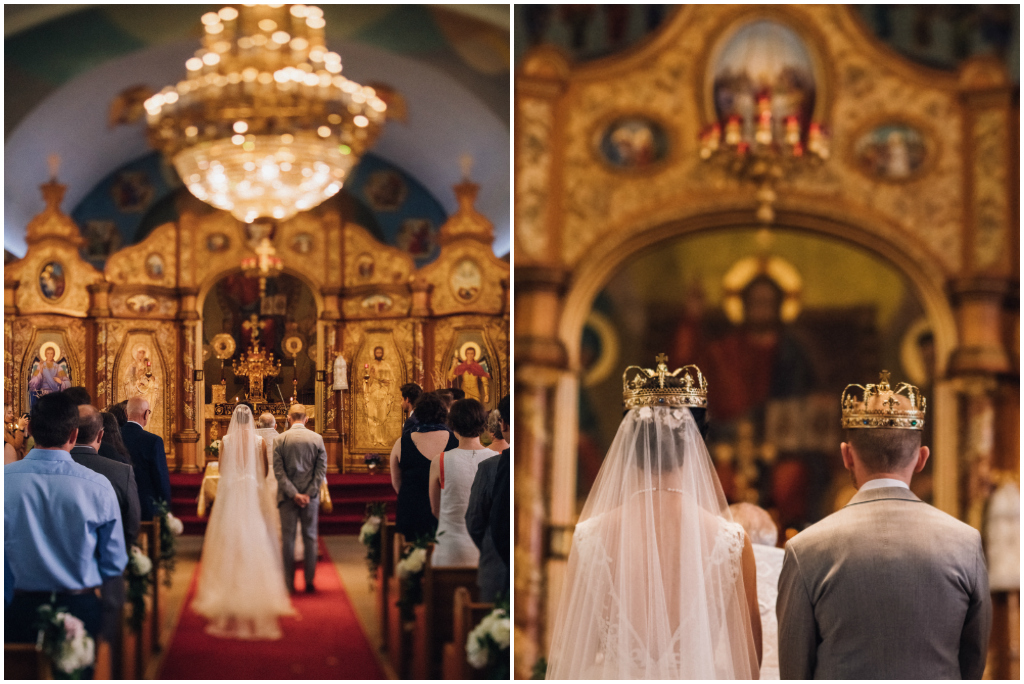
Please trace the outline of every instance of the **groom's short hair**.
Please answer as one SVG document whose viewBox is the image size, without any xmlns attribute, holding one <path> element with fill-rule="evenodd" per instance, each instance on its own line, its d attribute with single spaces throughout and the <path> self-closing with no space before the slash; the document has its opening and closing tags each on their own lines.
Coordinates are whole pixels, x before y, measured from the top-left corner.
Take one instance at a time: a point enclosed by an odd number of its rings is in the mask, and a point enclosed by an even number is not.
<svg viewBox="0 0 1024 684">
<path fill-rule="evenodd" d="M 906 467 L 916 456 L 921 446 L 921 431 L 896 428 L 861 428 L 847 430 L 847 440 L 867 469 L 873 473 L 891 473 Z"/>
<path fill-rule="evenodd" d="M 300 421 L 306 417 L 306 407 L 302 404 L 297 403 L 291 405 L 287 415 L 295 421 Z"/>
</svg>

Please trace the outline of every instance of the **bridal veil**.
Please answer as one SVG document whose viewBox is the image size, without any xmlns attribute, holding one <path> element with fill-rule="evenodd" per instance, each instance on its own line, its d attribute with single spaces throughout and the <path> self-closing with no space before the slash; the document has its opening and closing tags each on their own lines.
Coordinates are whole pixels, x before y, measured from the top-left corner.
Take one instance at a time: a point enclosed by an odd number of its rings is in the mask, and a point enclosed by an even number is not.
<svg viewBox="0 0 1024 684">
<path fill-rule="evenodd" d="M 267 508 L 265 495 L 266 473 L 262 461 L 261 439 L 256 435 L 252 413 L 247 406 L 239 405 L 234 411 L 220 451 L 220 476 L 217 493 L 204 538 L 196 597 L 192 605 L 193 609 L 211 620 L 206 631 L 217 636 L 244 639 L 276 639 L 282 636 L 277 617 L 294 614 L 284 580 L 280 548 L 268 517 L 274 513 Z"/>
<path fill-rule="evenodd" d="M 547 674 L 548 679 L 748 679 L 757 677 L 757 660 L 740 565 L 744 541 L 742 528 L 731 520 L 727 503 L 695 419 L 683 400 L 662 408 L 656 398 L 626 411 L 576 526 L 554 627 Z M 662 394 L 672 396 L 669 384 L 682 385 L 682 381 L 664 372 L 646 381 Z"/>
</svg>

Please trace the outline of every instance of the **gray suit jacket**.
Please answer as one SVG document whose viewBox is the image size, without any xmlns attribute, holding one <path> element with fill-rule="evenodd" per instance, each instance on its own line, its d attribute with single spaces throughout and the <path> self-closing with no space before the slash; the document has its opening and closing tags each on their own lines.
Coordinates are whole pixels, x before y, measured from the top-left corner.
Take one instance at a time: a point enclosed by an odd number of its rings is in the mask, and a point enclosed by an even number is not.
<svg viewBox="0 0 1024 684">
<path fill-rule="evenodd" d="M 847 506 L 795 536 L 786 546 L 777 602 L 780 671 L 782 679 L 980 679 L 983 672 L 990 631 L 992 611 L 987 572 L 979 531 L 919 500 L 911 491 L 894 486 L 858 492 Z"/>
<path fill-rule="evenodd" d="M 320 486 L 326 474 L 326 453 L 322 436 L 313 431 L 307 429 L 299 423 L 278 435 L 273 444 L 273 466 L 278 485 L 278 501 L 291 500 L 298 492 L 307 495 L 312 500 L 318 500 Z"/>
<path fill-rule="evenodd" d="M 116 494 L 121 514 L 125 540 L 128 548 L 135 542 L 140 529 L 141 509 L 137 486 L 132 466 L 101 456 L 92 447 L 77 445 L 70 452 L 72 459 L 77 463 L 104 476 L 111 482 Z"/>
<path fill-rule="evenodd" d="M 496 548 L 490 529 L 491 510 L 494 503 L 494 488 L 500 458 L 500 454 L 480 461 L 472 487 L 465 519 L 469 534 L 480 551 L 477 583 L 480 588 L 480 601 L 485 602 L 493 601 L 496 593 L 505 586 L 509 570 Z"/>
</svg>

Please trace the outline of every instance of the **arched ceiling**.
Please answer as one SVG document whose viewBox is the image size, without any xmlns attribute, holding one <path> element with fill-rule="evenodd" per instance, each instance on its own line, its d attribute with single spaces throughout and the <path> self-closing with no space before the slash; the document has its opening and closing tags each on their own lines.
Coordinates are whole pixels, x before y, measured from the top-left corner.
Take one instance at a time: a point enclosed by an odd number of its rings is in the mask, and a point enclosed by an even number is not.
<svg viewBox="0 0 1024 684">
<path fill-rule="evenodd" d="M 60 180 L 68 186 L 63 208 L 69 213 L 94 185 L 112 171 L 149 153 L 142 122 L 110 128 L 106 117 L 111 102 L 123 89 L 142 84 L 157 89 L 184 76 L 184 62 L 199 47 L 199 16 L 213 6 L 147 6 L 72 6 L 71 13 L 60 14 L 55 6 L 5 6 L 5 19 L 24 28 L 14 33 L 5 25 L 5 105 L 7 133 L 5 160 L 5 248 L 17 256 L 25 253 L 24 226 L 43 206 L 38 186 L 48 178 L 47 159 L 52 153 L 61 156 Z M 325 6 L 328 46 L 342 55 L 346 76 L 361 82 L 381 82 L 395 87 L 408 104 L 408 122 L 389 122 L 372 152 L 412 174 L 452 213 L 458 207 L 450 187 L 461 178 L 460 158 L 468 153 L 475 160 L 471 178 L 482 186 L 477 208 L 495 223 L 495 254 L 506 254 L 510 245 L 508 76 L 508 8 L 502 29 L 499 13 L 486 6 L 461 6 L 457 13 L 440 6 Z M 84 34 L 81 39 L 64 40 L 76 31 Z"/>
</svg>

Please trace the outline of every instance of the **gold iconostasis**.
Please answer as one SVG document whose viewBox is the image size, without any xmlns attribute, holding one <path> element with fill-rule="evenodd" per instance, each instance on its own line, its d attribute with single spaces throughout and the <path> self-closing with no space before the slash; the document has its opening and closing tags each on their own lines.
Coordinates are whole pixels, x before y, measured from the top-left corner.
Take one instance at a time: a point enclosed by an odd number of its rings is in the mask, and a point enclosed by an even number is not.
<svg viewBox="0 0 1024 684">
<path fill-rule="evenodd" d="M 515 83 L 514 278 L 515 282 L 516 674 L 525 678 L 546 651 L 574 526 L 621 418 L 621 369 L 667 352 L 671 369 L 697 362 L 709 383 L 710 452 L 729 500 L 755 502 L 772 512 L 784 539 L 842 506 L 852 493 L 838 456 L 841 389 L 848 383 L 873 381 L 881 369 L 922 387 L 928 397 L 931 461 L 914 483 L 920 497 L 987 532 L 988 500 L 1000 486 L 1019 486 L 1019 107 L 1005 65 L 993 56 L 967 59 L 957 70 L 941 71 L 913 63 L 871 35 L 857 9 L 849 6 L 756 6 L 686 5 L 671 9 L 646 37 L 612 55 L 575 61 L 563 50 L 541 43 L 522 54 Z M 543 24 L 525 24 L 539 35 Z"/>
<path fill-rule="evenodd" d="M 84 241 L 79 228 L 60 208 L 64 187 L 53 178 L 42 187 L 46 208 L 27 226 L 28 253 L 5 268 L 5 403 L 16 412 L 28 411 L 38 396 L 72 386 L 85 386 L 100 408 L 140 395 L 148 400 L 153 413 L 146 429 L 164 438 L 172 471 L 196 472 L 204 467 L 209 443 L 225 432 L 234 402 L 247 399 L 277 415 L 279 427 L 291 400 L 308 405 L 312 426 L 325 437 L 330 472 L 386 471 L 388 455 L 405 419 L 399 387 L 413 381 L 428 390 L 458 386 L 493 409 L 509 388 L 509 265 L 492 254 L 493 225 L 473 207 L 478 187 L 467 179 L 454 187 L 460 207 L 439 230 L 440 256 L 420 269 L 408 253 L 380 242 L 348 215 L 345 203 L 338 198 L 276 225 L 269 236 L 283 264 L 280 276 L 267 278 L 262 292 L 257 278 L 247 277 L 240 264 L 255 254 L 266 235 L 180 190 L 176 198 L 179 219 L 156 227 L 144 241 L 111 254 L 102 272 L 81 258 Z"/>
</svg>

